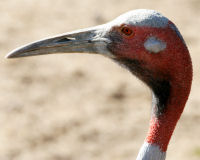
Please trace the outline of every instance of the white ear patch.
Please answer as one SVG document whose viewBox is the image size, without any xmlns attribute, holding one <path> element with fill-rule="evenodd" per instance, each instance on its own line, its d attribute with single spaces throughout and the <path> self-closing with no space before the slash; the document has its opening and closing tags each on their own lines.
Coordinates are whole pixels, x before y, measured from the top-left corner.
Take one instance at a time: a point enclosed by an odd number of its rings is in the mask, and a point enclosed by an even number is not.
<svg viewBox="0 0 200 160">
<path fill-rule="evenodd" d="M 153 37 L 150 37 L 145 41 L 144 46 L 146 50 L 152 53 L 159 53 L 159 52 L 164 50 L 166 47 L 166 43 L 162 41 L 157 38 L 152 36 Z"/>
</svg>

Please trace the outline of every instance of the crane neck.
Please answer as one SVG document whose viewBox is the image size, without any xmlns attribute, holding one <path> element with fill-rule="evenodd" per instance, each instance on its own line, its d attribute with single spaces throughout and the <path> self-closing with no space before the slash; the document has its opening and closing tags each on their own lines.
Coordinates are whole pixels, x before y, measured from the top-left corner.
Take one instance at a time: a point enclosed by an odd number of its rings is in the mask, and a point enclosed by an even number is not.
<svg viewBox="0 0 200 160">
<path fill-rule="evenodd" d="M 151 71 L 144 67 L 143 67 L 142 63 L 136 60 L 132 60 L 125 58 L 116 59 L 117 61 L 124 65 L 127 68 L 135 75 L 145 83 L 147 84 L 152 91 L 152 111 L 149 130 L 144 144 L 140 150 L 137 160 L 164 160 L 165 158 L 166 152 L 169 142 L 174 130 L 177 123 L 183 111 L 190 92 L 192 80 L 192 65 L 189 53 L 186 47 L 182 52 L 176 52 L 176 56 L 180 59 L 176 61 L 174 65 L 169 66 L 170 74 L 168 77 L 156 77 Z M 158 76 L 163 75 L 157 74 Z M 176 68 L 176 70 L 173 69 Z"/>
<path fill-rule="evenodd" d="M 149 130 L 144 144 L 141 149 L 138 156 L 137 160 L 164 160 L 166 155 L 167 148 L 172 135 L 178 121 L 183 111 L 189 95 L 191 87 L 192 79 L 192 66 L 189 61 L 185 66 L 179 69 L 174 77 L 174 78 L 169 81 L 165 81 L 156 82 L 156 86 L 152 87 L 151 88 L 153 92 L 152 97 L 152 111 Z M 181 72 L 182 74 L 176 74 Z"/>
<path fill-rule="evenodd" d="M 137 158 L 137 160 L 165 160 L 167 148 L 172 135 L 176 125 L 183 111 L 190 92 L 191 82 L 190 80 L 186 81 L 184 81 L 188 83 L 181 83 L 185 85 L 183 86 L 179 85 L 175 85 L 171 84 L 169 89 L 167 83 L 163 83 L 165 84 L 163 90 L 163 92 L 167 94 L 162 96 L 157 96 L 157 95 L 154 90 L 153 92 L 152 97 L 152 111 L 149 130 L 147 136 L 143 145 L 141 148 Z M 167 100 L 164 99 L 167 97 Z M 168 91 L 169 93 L 166 92 Z"/>
</svg>

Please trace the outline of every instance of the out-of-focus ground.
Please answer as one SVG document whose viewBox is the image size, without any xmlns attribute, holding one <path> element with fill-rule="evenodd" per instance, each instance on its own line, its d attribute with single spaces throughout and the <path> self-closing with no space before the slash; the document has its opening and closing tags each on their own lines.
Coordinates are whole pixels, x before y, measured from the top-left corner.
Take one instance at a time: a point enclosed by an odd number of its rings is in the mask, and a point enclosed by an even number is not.
<svg viewBox="0 0 200 160">
<path fill-rule="evenodd" d="M 151 95 L 148 88 L 129 73 L 108 59 L 97 55 L 81 55 L 77 54 L 71 55 L 60 54 L 12 60 L 7 60 L 3 58 L 8 52 L 17 47 L 35 40 L 56 34 L 104 23 L 129 10 L 140 8 L 148 8 L 158 10 L 170 19 L 177 25 L 184 37 L 191 53 L 194 69 L 194 79 L 191 93 L 187 105 L 170 142 L 167 156 L 167 160 L 200 160 L 200 60 L 200 0 L 167 0 L 163 1 L 157 0 L 108 0 L 35 0 L 0 0 L 0 7 L 0 128 L 0 160 L 131 160 L 135 159 L 139 149 L 142 144 L 148 128 L 148 123 L 150 116 Z"/>
</svg>

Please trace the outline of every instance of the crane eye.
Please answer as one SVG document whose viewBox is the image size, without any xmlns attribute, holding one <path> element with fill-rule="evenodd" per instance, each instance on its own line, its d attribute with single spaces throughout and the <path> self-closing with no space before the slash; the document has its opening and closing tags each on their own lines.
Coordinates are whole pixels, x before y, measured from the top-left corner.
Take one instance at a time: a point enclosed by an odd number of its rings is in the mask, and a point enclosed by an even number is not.
<svg viewBox="0 0 200 160">
<path fill-rule="evenodd" d="M 129 36 L 133 35 L 134 31 L 133 33 L 133 30 L 128 27 L 123 27 L 121 30 L 121 32 L 127 36 Z"/>
</svg>

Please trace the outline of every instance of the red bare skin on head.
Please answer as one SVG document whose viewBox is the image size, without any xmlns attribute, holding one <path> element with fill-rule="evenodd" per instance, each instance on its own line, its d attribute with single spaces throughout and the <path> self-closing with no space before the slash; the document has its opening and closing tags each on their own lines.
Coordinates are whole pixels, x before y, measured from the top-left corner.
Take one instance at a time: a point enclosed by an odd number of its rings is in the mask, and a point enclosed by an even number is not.
<svg viewBox="0 0 200 160">
<path fill-rule="evenodd" d="M 173 30 L 171 28 L 169 25 L 165 28 L 153 28 L 149 27 L 131 26 L 125 25 L 128 27 L 134 32 L 133 36 L 129 37 L 121 33 L 122 26 L 118 27 L 113 27 L 113 29 L 109 32 L 116 32 L 120 38 L 121 38 L 119 42 L 115 42 L 112 47 L 112 51 L 118 59 L 119 58 L 125 58 L 132 59 L 144 62 L 147 66 L 146 66 L 149 70 L 154 71 L 158 73 L 162 73 L 164 70 L 164 73 L 173 78 L 174 76 L 172 71 L 176 68 L 177 69 L 183 68 L 179 66 L 179 62 L 181 63 L 184 61 L 188 61 L 188 57 L 187 54 L 182 53 L 184 52 L 188 52 L 187 47 L 183 44 L 182 40 L 178 37 L 177 33 Z M 145 49 L 144 44 L 147 39 L 152 36 L 157 38 L 162 41 L 166 43 L 166 49 L 156 54 L 155 53 L 151 53 Z M 185 62 L 183 63 L 187 63 L 189 62 Z M 189 60 L 190 62 L 190 57 Z"/>
<path fill-rule="evenodd" d="M 130 37 L 125 34 L 121 32 L 124 25 L 117 27 L 112 28 L 113 36 L 118 36 L 118 41 L 115 41 L 110 48 L 117 58 L 126 58 L 143 62 L 141 65 L 145 68 L 151 71 L 155 77 L 159 77 L 160 79 L 164 79 L 170 82 L 171 89 L 170 92 L 170 96 L 167 102 L 165 112 L 161 115 L 157 116 L 153 114 L 151 118 L 149 131 L 146 140 L 149 143 L 158 145 L 162 151 L 166 151 L 169 142 L 177 122 L 179 119 L 182 113 L 190 92 L 192 80 L 192 65 L 191 60 L 188 49 L 182 40 L 177 34 L 170 26 L 173 22 L 169 22 L 169 25 L 164 28 L 156 28 L 136 26 L 131 26 L 125 25 L 134 32 Z M 166 43 L 166 48 L 162 51 L 158 53 L 151 53 L 145 49 L 144 44 L 147 39 L 152 36 L 157 38 L 162 41 Z"/>
</svg>

